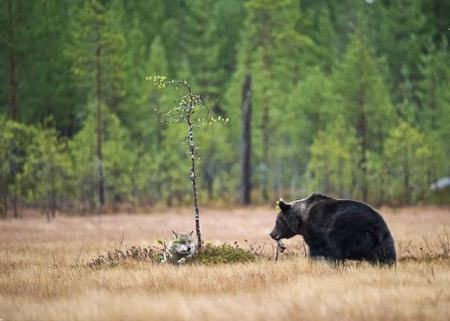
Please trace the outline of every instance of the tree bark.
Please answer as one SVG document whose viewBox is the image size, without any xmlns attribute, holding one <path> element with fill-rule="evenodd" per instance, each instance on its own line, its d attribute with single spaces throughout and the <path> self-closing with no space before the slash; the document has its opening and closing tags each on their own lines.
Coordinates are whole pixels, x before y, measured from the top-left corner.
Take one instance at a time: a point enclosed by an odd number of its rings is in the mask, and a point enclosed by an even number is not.
<svg viewBox="0 0 450 321">
<path fill-rule="evenodd" d="M 13 198 L 12 200 L 13 204 L 13 209 L 14 217 L 17 218 L 19 217 L 17 199 L 17 193 L 14 187 Z"/>
<path fill-rule="evenodd" d="M 17 59 L 15 37 L 15 29 L 13 13 L 13 0 L 8 0 L 7 4 L 8 24 L 9 52 L 8 56 L 9 70 L 9 98 L 8 96 L 9 104 L 9 110 L 11 119 L 18 122 L 20 117 L 19 112 L 19 108 L 17 96 L 17 89 L 18 85 L 17 78 Z"/>
<path fill-rule="evenodd" d="M 268 200 L 269 198 L 268 184 L 269 182 L 268 176 L 269 156 L 269 149 L 270 143 L 269 138 L 270 140 L 269 133 L 269 109 L 267 106 L 263 106 L 262 121 L 261 127 L 262 135 L 262 159 L 263 161 L 261 173 L 262 179 L 262 196 L 263 200 Z"/>
<path fill-rule="evenodd" d="M 409 205 L 411 200 L 410 195 L 410 170 L 409 161 L 410 157 L 409 150 L 408 146 L 406 145 L 404 149 L 403 159 L 404 175 L 404 204 Z"/>
<path fill-rule="evenodd" d="M 364 89 L 360 89 L 361 91 L 358 96 L 358 102 L 359 108 L 357 122 L 357 131 L 361 139 L 361 153 L 359 161 L 359 165 L 361 170 L 361 185 L 362 197 L 364 201 L 368 201 L 368 179 L 367 156 L 367 152 L 369 147 L 368 134 L 368 124 L 366 110 L 366 100 L 365 98 L 366 94 Z"/>
<path fill-rule="evenodd" d="M 54 173 L 51 173 L 51 209 L 51 213 L 52 219 L 55 219 L 56 215 L 56 193 L 55 180 Z"/>
<path fill-rule="evenodd" d="M 98 43 L 95 54 L 96 56 L 95 62 L 96 70 L 96 118 L 97 128 L 96 133 L 97 137 L 97 146 L 96 151 L 98 163 L 98 187 L 99 205 L 100 207 L 98 212 L 100 216 L 105 200 L 104 191 L 103 162 L 102 147 L 102 107 L 101 105 L 102 101 L 101 94 L 102 96 L 101 67 L 101 47 Z"/>
<path fill-rule="evenodd" d="M 8 0 L 7 3 L 8 27 L 8 88 L 9 95 L 8 100 L 10 120 L 19 121 L 20 119 L 19 107 L 17 93 L 18 89 L 17 70 L 17 52 L 15 34 L 16 33 L 14 21 L 13 2 L 12 0 Z M 16 219 L 18 217 L 17 202 L 17 195 L 14 187 L 12 198 L 13 215 Z M 10 175 L 15 178 L 16 174 L 15 161 L 12 160 Z M 6 195 L 5 205 L 8 203 L 8 194 L 4 194 Z"/>
<path fill-rule="evenodd" d="M 192 120 L 191 118 L 194 112 L 195 99 L 197 99 L 193 94 L 191 89 L 189 85 L 185 83 L 185 85 L 188 91 L 189 103 L 186 118 L 188 126 L 188 136 L 189 150 L 191 161 L 191 178 L 193 199 L 194 213 L 195 226 L 197 239 L 197 249 L 200 250 L 202 246 L 201 232 L 200 225 L 200 214 L 198 202 L 198 197 L 196 181 L 195 154 L 196 147 L 195 145 Z"/>
<path fill-rule="evenodd" d="M 196 184 L 195 161 L 195 149 L 193 129 L 193 125 L 191 120 L 192 110 L 188 115 L 187 119 L 189 130 L 188 135 L 189 143 L 189 147 L 191 162 L 191 176 L 192 188 L 194 207 L 194 214 L 195 224 L 197 239 L 197 249 L 201 249 L 202 245 L 200 225 L 200 216 L 198 202 L 197 188 Z M 193 106 L 191 105 L 191 111 Z"/>
<path fill-rule="evenodd" d="M 261 125 L 262 137 L 262 162 L 263 160 L 260 176 L 261 174 L 262 180 L 262 197 L 266 202 L 269 198 L 269 160 L 270 136 L 269 129 L 270 131 L 269 122 L 270 122 L 268 101 L 264 100 L 262 107 L 262 121 Z M 270 23 L 270 15 L 264 11 L 261 16 L 262 21 L 263 21 L 261 30 L 262 48 L 262 60 L 264 68 L 270 73 L 272 63 L 269 54 L 269 49 L 271 46 L 273 40 L 271 34 Z"/>
<path fill-rule="evenodd" d="M 249 205 L 251 202 L 252 174 L 251 169 L 251 124 L 252 102 L 252 79 L 250 74 L 247 74 L 243 85 L 242 96 L 242 125 L 241 148 L 241 187 L 240 196 L 241 204 L 245 205 Z"/>
<path fill-rule="evenodd" d="M 2 199 L 2 201 L 0 213 L 3 219 L 7 219 L 8 210 L 8 206 L 7 187 L 5 171 L 3 164 L 4 163 L 4 159 L 2 159 L 1 168 L 2 178 L 0 187 L 1 189 L 0 195 Z"/>
<path fill-rule="evenodd" d="M 50 199 L 49 201 L 50 195 L 49 178 L 50 172 L 49 174 L 49 169 L 46 164 L 45 167 L 45 183 L 44 181 L 45 187 L 45 210 L 47 219 L 47 223 L 51 221 L 50 210 Z"/>
</svg>

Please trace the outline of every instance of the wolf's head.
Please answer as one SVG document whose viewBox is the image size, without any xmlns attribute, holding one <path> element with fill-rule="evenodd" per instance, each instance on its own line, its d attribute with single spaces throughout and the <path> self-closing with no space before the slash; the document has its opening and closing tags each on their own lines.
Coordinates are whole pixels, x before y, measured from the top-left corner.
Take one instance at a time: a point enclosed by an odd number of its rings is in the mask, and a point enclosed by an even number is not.
<svg viewBox="0 0 450 321">
<path fill-rule="evenodd" d="M 173 236 L 173 238 L 170 244 L 171 249 L 170 250 L 175 253 L 182 256 L 190 254 L 194 252 L 195 250 L 195 245 L 192 237 L 193 233 L 194 232 L 192 232 L 185 234 L 177 233 L 173 231 L 172 230 Z"/>
</svg>

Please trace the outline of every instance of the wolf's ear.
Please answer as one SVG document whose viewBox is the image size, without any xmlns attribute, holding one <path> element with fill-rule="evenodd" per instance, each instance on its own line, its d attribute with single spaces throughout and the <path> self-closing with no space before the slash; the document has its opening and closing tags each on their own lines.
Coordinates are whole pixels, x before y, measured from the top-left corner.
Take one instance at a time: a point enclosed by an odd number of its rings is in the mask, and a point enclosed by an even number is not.
<svg viewBox="0 0 450 321">
<path fill-rule="evenodd" d="M 192 230 L 189 234 L 189 236 L 191 236 L 192 238 L 193 232 Z"/>
<path fill-rule="evenodd" d="M 174 231 L 172 231 L 173 237 L 176 238 L 178 237 L 178 234 Z"/>
<path fill-rule="evenodd" d="M 283 210 L 283 212 L 288 210 L 289 208 L 290 210 L 291 204 L 287 203 L 281 199 L 278 201 L 278 205 L 281 210 L 282 212 Z"/>
</svg>

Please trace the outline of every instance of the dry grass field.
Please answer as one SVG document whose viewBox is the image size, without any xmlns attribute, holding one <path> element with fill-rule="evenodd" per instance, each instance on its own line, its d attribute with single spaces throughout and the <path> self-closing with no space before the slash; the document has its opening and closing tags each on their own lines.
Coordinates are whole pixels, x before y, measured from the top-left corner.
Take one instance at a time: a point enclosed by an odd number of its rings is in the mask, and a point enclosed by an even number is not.
<svg viewBox="0 0 450 321">
<path fill-rule="evenodd" d="M 42 216 L 0 222 L 0 319 L 7 321 L 44 320 L 48 321 L 75 320 L 256 320 L 450 320 L 450 275 L 449 242 L 445 238 L 445 228 L 450 232 L 450 209 L 436 208 L 410 208 L 381 210 L 394 236 L 400 260 L 395 269 L 380 268 L 362 264 L 350 263 L 336 268 L 322 262 L 312 262 L 305 258 L 301 238 L 297 237 L 285 243 L 289 249 L 277 263 L 269 259 L 273 254 L 273 245 L 268 236 L 275 220 L 275 211 L 269 207 L 231 210 L 203 209 L 202 226 L 205 240 L 217 243 L 237 241 L 244 246 L 251 244 L 264 247 L 264 255 L 254 263 L 209 266 L 195 265 L 173 266 L 131 261 L 118 266 L 93 269 L 85 264 L 99 253 L 122 246 L 154 244 L 156 239 L 170 239 L 170 230 L 187 231 L 192 230 L 192 218 L 189 210 L 169 210 L 147 215 L 109 215 L 101 217 L 60 217 L 48 224 Z"/>
</svg>

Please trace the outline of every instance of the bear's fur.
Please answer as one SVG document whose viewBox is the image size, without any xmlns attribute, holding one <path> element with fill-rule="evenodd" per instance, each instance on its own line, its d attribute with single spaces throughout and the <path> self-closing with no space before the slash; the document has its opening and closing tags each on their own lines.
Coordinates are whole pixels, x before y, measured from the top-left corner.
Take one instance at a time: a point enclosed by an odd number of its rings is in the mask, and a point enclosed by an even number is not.
<svg viewBox="0 0 450 321">
<path fill-rule="evenodd" d="M 288 203 L 280 200 L 278 204 L 280 209 L 277 217 L 275 226 L 270 235 L 273 239 L 278 240 L 285 238 L 290 238 L 296 235 L 302 235 L 309 248 L 309 253 L 312 258 L 323 258 L 336 262 L 342 262 L 346 260 L 364 260 L 374 264 L 396 264 L 396 253 L 392 236 L 385 222 L 380 214 L 370 206 L 361 202 L 351 200 L 337 199 L 319 193 L 315 193 L 306 198 Z"/>
</svg>

